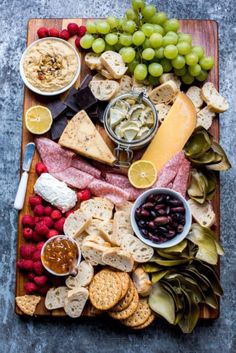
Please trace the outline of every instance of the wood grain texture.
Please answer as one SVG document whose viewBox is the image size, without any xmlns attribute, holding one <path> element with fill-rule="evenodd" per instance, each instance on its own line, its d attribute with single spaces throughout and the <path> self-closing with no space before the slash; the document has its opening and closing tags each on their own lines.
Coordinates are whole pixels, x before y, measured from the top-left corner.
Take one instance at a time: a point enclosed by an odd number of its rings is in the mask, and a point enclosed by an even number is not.
<svg viewBox="0 0 236 353">
<path fill-rule="evenodd" d="M 208 80 L 214 83 L 217 88 L 219 88 L 218 55 L 218 27 L 217 22 L 210 20 L 181 20 L 181 31 L 192 34 L 193 38 L 193 43 L 202 45 L 205 49 L 206 54 L 214 56 L 215 60 L 215 66 L 211 71 Z M 55 27 L 59 29 L 65 28 L 69 22 L 75 22 L 80 25 L 86 23 L 86 19 L 31 19 L 28 24 L 27 46 L 37 39 L 37 29 L 42 26 L 51 27 Z M 21 220 L 24 214 L 31 212 L 27 201 L 32 193 L 34 184 L 36 180 L 35 166 L 40 158 L 36 152 L 31 166 L 26 196 L 26 201 L 23 210 L 19 213 L 18 228 L 17 260 L 20 258 L 19 253 L 20 246 L 24 243 L 22 232 Z M 26 110 L 32 106 L 39 104 L 45 105 L 49 102 L 50 98 L 42 97 L 35 94 L 25 87 L 24 94 L 23 120 Z M 213 205 L 217 218 L 217 222 L 215 230 L 219 239 L 220 235 L 220 200 L 219 177 L 218 177 L 217 190 L 213 201 Z M 42 299 L 38 306 L 35 314 L 38 316 L 65 316 L 64 310 L 56 310 L 52 312 L 48 311 L 44 305 L 44 299 Z M 16 296 L 25 295 L 24 289 L 25 277 L 16 269 Z M 200 317 L 203 319 L 216 319 L 219 315 L 219 310 L 215 310 L 203 305 Z M 33 141 L 33 135 L 28 132 L 23 122 L 22 127 L 22 137 L 21 160 L 26 144 Z M 89 71 L 83 60 L 83 54 L 80 53 L 81 61 L 81 74 L 75 86 L 79 87 L 80 82 Z M 216 140 L 219 140 L 219 123 L 218 118 L 215 118 L 210 131 Z M 16 305 L 15 310 L 17 314 L 22 315 L 22 313 Z M 89 310 L 85 309 L 84 315 L 89 316 Z M 75 38 L 71 38 L 69 43 L 74 44 Z M 217 269 L 219 272 L 219 264 Z"/>
</svg>

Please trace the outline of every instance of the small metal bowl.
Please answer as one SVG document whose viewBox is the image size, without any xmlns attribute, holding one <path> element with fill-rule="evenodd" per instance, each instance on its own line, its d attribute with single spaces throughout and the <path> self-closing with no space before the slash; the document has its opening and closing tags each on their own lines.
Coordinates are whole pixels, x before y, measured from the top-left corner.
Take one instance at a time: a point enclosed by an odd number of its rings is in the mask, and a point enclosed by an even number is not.
<svg viewBox="0 0 236 353">
<path fill-rule="evenodd" d="M 60 276 L 60 277 L 69 275 L 70 273 L 71 272 L 62 273 L 58 273 L 52 270 L 44 263 L 43 256 L 47 244 L 56 239 L 67 239 L 74 243 L 77 247 L 78 253 L 78 257 L 75 267 L 77 267 L 81 261 L 81 251 L 78 243 L 71 237 L 64 235 L 57 235 L 48 239 L 43 246 L 41 250 L 41 260 L 44 267 L 48 272 L 56 276 Z"/>
<path fill-rule="evenodd" d="M 131 92 L 129 93 L 123 94 L 113 99 L 108 105 L 104 113 L 104 125 L 106 132 L 111 139 L 115 142 L 117 146 L 114 150 L 114 153 L 117 159 L 115 166 L 128 167 L 131 163 L 133 156 L 133 150 L 141 149 L 149 143 L 154 136 L 157 130 L 158 126 L 158 114 L 156 109 L 154 105 L 151 100 L 144 95 L 140 99 L 140 94 L 135 93 Z M 142 101 L 147 106 L 151 108 L 154 116 L 154 124 L 152 128 L 150 128 L 150 132 L 142 139 L 129 142 L 123 139 L 118 138 L 117 136 L 111 128 L 109 122 L 108 123 L 109 113 L 110 109 L 115 105 L 117 101 L 129 98 L 134 99 L 140 104 Z M 126 152 L 126 161 L 121 161 L 120 157 L 122 152 Z"/>
</svg>

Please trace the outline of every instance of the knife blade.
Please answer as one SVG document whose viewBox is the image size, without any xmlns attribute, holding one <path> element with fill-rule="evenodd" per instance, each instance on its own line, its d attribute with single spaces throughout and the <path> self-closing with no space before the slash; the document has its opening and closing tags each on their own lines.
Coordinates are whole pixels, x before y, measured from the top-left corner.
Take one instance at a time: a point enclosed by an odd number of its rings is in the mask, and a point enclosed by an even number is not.
<svg viewBox="0 0 236 353">
<path fill-rule="evenodd" d="M 25 149 L 22 168 L 24 172 L 23 173 L 21 177 L 17 192 L 15 199 L 14 206 L 15 209 L 20 210 L 23 208 L 28 179 L 28 172 L 30 169 L 31 163 L 34 155 L 35 149 L 35 144 L 33 143 L 28 143 L 25 148 Z"/>
</svg>

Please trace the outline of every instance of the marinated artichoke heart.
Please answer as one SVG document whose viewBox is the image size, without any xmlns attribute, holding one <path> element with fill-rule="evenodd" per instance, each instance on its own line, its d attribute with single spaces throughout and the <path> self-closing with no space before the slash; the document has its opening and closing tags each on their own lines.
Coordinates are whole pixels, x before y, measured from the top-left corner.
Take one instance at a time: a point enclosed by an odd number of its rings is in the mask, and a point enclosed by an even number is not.
<svg viewBox="0 0 236 353">
<path fill-rule="evenodd" d="M 206 170 L 198 170 L 194 168 L 191 172 L 190 184 L 187 192 L 188 192 L 189 197 L 199 203 L 202 204 L 207 200 L 212 200 L 213 197 L 216 189 L 216 177 L 213 172 Z"/>
<path fill-rule="evenodd" d="M 138 103 L 136 99 L 130 98 L 121 99 L 116 102 L 109 112 L 108 122 L 115 135 L 120 139 L 130 142 L 137 140 L 141 140 L 145 138 L 150 132 L 154 125 L 154 114 L 151 108 L 144 103 Z"/>
<path fill-rule="evenodd" d="M 198 126 L 194 131 L 192 135 L 186 144 L 184 148 L 186 156 L 194 165 L 204 166 L 208 169 L 218 171 L 222 171 L 227 170 L 232 167 L 224 151 L 220 145 L 216 142 L 206 129 L 205 130 L 202 126 Z"/>
</svg>

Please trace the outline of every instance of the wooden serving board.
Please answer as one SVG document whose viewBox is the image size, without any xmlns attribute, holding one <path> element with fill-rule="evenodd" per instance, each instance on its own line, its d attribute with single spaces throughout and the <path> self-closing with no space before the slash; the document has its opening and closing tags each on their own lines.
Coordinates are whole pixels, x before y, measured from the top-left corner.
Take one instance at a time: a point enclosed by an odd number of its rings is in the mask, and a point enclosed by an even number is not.
<svg viewBox="0 0 236 353">
<path fill-rule="evenodd" d="M 181 20 L 181 30 L 186 33 L 192 34 L 193 38 L 193 43 L 202 45 L 205 49 L 206 54 L 214 56 L 215 60 L 215 66 L 211 71 L 208 80 L 214 83 L 217 88 L 219 88 L 218 55 L 218 27 L 217 22 L 210 20 Z M 31 19 L 28 23 L 27 45 L 38 39 L 37 34 L 37 29 L 42 26 L 50 28 L 55 27 L 59 29 L 66 28 L 67 24 L 71 22 L 75 22 L 79 25 L 86 24 L 87 19 Z M 24 123 L 24 115 L 29 107 L 40 104 L 45 105 L 50 101 L 50 98 L 40 96 L 35 94 L 25 87 L 24 92 L 24 99 L 22 133 L 21 160 L 22 159 L 26 144 L 33 141 L 33 135 L 28 132 Z M 35 171 L 35 166 L 39 159 L 36 152 L 31 166 L 24 208 L 19 214 L 18 227 L 17 261 L 20 257 L 19 250 L 24 241 L 22 230 L 21 220 L 24 214 L 30 213 L 30 208 L 27 201 L 33 192 L 33 187 L 37 177 Z M 213 201 L 213 205 L 217 218 L 216 231 L 218 239 L 220 236 L 220 201 L 219 178 L 216 193 Z M 65 314 L 63 310 L 48 311 L 44 305 L 44 300 L 40 301 L 35 314 L 39 316 L 64 316 Z M 25 277 L 16 269 L 16 296 L 25 295 L 24 289 Z M 219 315 L 219 310 L 215 310 L 203 305 L 200 317 L 204 319 L 216 319 Z M 79 78 L 75 85 L 77 88 L 80 82 L 89 71 L 84 62 L 84 55 L 80 53 L 81 59 L 81 73 Z M 214 121 L 210 131 L 217 141 L 219 138 L 219 122 L 217 116 Z M 15 310 L 17 314 L 22 315 L 22 313 L 16 305 Z M 75 37 L 68 40 L 74 45 Z M 85 311 L 84 316 L 89 314 Z M 219 272 L 219 265 L 217 269 Z"/>
</svg>

